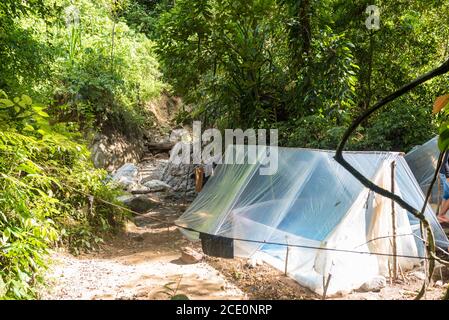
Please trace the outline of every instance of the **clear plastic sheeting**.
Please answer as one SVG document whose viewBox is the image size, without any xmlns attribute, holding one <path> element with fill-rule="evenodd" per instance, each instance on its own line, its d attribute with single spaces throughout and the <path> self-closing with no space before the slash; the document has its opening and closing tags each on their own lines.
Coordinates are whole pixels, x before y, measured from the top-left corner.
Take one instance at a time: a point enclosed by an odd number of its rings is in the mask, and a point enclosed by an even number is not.
<svg viewBox="0 0 449 320">
<path fill-rule="evenodd" d="M 435 172 L 437 165 L 439 155 L 438 140 L 438 135 L 424 144 L 413 148 L 410 152 L 405 155 L 405 159 L 419 184 L 424 194 L 426 194 L 429 188 Z M 438 203 L 438 185 L 436 182 L 432 190 L 431 203 Z M 440 185 L 441 189 L 442 185 Z"/>
<path fill-rule="evenodd" d="M 330 278 L 327 293 L 347 292 L 358 287 L 376 275 L 388 275 L 388 269 L 393 257 L 342 251 L 354 251 L 368 253 L 392 254 L 392 204 L 391 200 L 374 193 L 365 187 L 333 159 L 334 151 L 285 148 L 278 148 L 278 172 L 273 175 L 259 175 L 260 164 L 220 164 L 199 195 L 176 223 L 200 232 L 237 239 L 234 244 L 236 256 L 251 257 L 256 256 L 282 271 L 287 267 L 288 275 L 303 285 L 318 293 L 323 294 L 323 284 Z M 424 195 L 402 155 L 398 153 L 376 152 L 345 152 L 345 159 L 364 175 L 386 189 L 391 190 L 391 163 L 395 163 L 395 192 L 418 209 L 423 205 Z M 414 257 L 424 256 L 424 248 L 418 220 L 399 206 L 395 204 L 397 254 Z M 432 210 L 428 207 L 425 213 L 431 223 L 438 245 L 446 249 L 449 243 Z M 420 259 L 399 257 L 398 261 L 403 271 L 411 269 L 420 263 Z M 245 153 L 244 149 L 230 146 L 225 152 Z M 185 232 L 190 238 L 198 238 L 196 232 Z M 250 242 L 241 240 L 257 241 L 261 243 Z M 290 245 L 287 258 L 287 245 Z"/>
</svg>

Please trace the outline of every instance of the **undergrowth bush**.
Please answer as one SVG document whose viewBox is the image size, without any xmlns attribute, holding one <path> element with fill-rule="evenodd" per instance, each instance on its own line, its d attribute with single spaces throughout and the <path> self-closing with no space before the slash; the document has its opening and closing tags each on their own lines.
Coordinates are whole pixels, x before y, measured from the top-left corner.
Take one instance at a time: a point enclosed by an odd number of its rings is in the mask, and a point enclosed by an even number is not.
<svg viewBox="0 0 449 320">
<path fill-rule="evenodd" d="M 160 79 L 160 74 L 157 61 L 153 49 L 153 42 L 144 35 L 133 30 L 116 13 L 121 2 L 81 0 L 77 2 L 75 8 L 79 21 L 74 21 L 67 25 L 64 20 L 64 15 L 59 16 L 59 23 L 52 27 L 59 36 L 54 40 L 54 44 L 63 49 L 58 54 L 58 60 L 55 66 L 57 81 L 54 92 L 59 101 L 67 106 L 62 118 L 78 122 L 85 126 L 92 126 L 98 129 L 113 129 L 127 135 L 132 134 L 144 127 L 149 116 L 145 108 L 145 103 L 153 98 L 158 96 L 164 86 Z M 70 1 L 59 0 L 61 7 L 70 8 Z"/>
<path fill-rule="evenodd" d="M 99 201 L 101 198 L 113 203 L 120 191 L 105 183 L 106 171 L 94 169 L 89 157 L 89 153 L 77 134 L 73 133 L 69 125 L 60 124 L 51 126 L 48 121 L 48 116 L 43 106 L 33 103 L 30 97 L 25 95 L 10 100 L 3 92 L 0 101 L 0 298 L 26 299 L 37 295 L 34 288 L 40 279 L 40 274 L 47 264 L 45 256 L 51 246 L 65 244 L 75 253 L 85 249 L 91 249 L 101 240 L 101 236 L 118 228 L 124 220 L 124 214 L 118 210 Z"/>
<path fill-rule="evenodd" d="M 145 35 L 128 26 L 127 21 L 118 13 L 124 1 L 96 0 L 42 0 L 42 13 L 31 10 L 26 14 L 16 15 L 0 6 L 0 61 L 5 61 L 0 67 L 0 89 L 13 95 L 29 94 L 41 101 L 57 106 L 51 114 L 54 121 L 71 121 L 79 123 L 82 132 L 115 130 L 127 135 L 133 134 L 151 124 L 150 114 L 145 107 L 147 102 L 159 96 L 162 90 L 168 87 L 162 82 L 158 63 L 154 49 L 154 42 Z"/>
</svg>

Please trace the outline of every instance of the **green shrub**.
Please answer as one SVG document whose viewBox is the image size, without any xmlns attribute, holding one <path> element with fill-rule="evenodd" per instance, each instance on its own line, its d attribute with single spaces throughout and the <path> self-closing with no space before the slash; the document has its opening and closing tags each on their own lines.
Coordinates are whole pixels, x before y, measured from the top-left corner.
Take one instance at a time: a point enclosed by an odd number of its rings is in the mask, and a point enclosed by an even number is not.
<svg viewBox="0 0 449 320">
<path fill-rule="evenodd" d="M 113 202 L 119 192 L 105 183 L 106 172 L 94 169 L 90 161 L 89 152 L 76 134 L 70 132 L 65 125 L 50 126 L 47 114 L 42 106 L 33 103 L 30 97 L 24 96 L 10 100 L 3 94 L 0 105 L 0 297 L 7 298 L 25 299 L 35 296 L 34 286 L 39 280 L 40 271 L 46 267 L 45 255 L 50 247 L 59 243 L 66 243 L 75 253 L 80 250 L 93 248 L 99 240 L 99 235 L 112 231 L 120 226 L 124 216 L 121 212 L 96 200 L 101 198 Z"/>
<path fill-rule="evenodd" d="M 165 86 L 162 82 L 153 42 L 145 35 L 128 26 L 124 18 L 118 14 L 125 1 L 93 0 L 79 0 L 75 2 L 67 0 L 41 0 L 42 10 L 27 10 L 22 14 L 4 7 L 0 3 L 0 61 L 5 62 L 0 65 L 0 89 L 14 95 L 19 95 L 25 92 L 42 101 L 61 107 L 51 111 L 51 115 L 59 121 L 71 121 L 80 123 L 82 131 L 91 128 L 97 131 L 112 129 L 127 134 L 133 133 L 149 124 L 149 113 L 145 107 L 146 103 L 153 98 L 157 97 Z"/>
</svg>

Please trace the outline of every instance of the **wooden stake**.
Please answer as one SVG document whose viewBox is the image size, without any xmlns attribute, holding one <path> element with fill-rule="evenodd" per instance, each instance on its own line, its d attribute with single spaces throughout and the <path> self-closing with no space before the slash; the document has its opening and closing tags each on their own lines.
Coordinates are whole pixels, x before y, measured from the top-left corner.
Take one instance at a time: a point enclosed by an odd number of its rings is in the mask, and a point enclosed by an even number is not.
<svg viewBox="0 0 449 320">
<path fill-rule="evenodd" d="M 285 276 L 287 276 L 288 272 L 288 266 L 289 250 L 288 239 L 286 236 L 286 241 L 287 245 L 286 250 L 285 268 Z"/>
<path fill-rule="evenodd" d="M 332 274 L 330 273 L 329 272 L 327 279 L 328 280 L 325 280 L 325 276 L 323 274 L 323 293 L 322 300 L 325 300 L 326 298 L 328 288 L 331 278 Z"/>
<path fill-rule="evenodd" d="M 387 265 L 388 266 L 389 280 L 389 284 L 392 285 L 392 276 L 391 267 L 391 263 L 389 259 Z"/>
<path fill-rule="evenodd" d="M 396 223 L 395 204 L 393 200 L 391 202 L 392 217 L 392 221 L 393 243 L 392 247 L 393 253 L 393 281 L 397 280 L 398 273 L 397 270 L 397 256 L 396 235 Z M 394 195 L 395 189 L 395 168 L 396 164 L 394 160 L 391 164 L 391 191 Z"/>
<path fill-rule="evenodd" d="M 195 170 L 195 190 L 196 192 L 200 192 L 201 191 L 203 186 L 204 168 L 202 167 L 197 167 Z"/>
</svg>

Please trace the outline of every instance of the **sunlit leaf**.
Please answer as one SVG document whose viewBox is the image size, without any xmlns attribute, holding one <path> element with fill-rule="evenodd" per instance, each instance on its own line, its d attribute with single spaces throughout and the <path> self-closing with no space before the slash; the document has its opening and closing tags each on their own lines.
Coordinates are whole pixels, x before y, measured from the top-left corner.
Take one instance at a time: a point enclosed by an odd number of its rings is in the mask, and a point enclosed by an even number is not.
<svg viewBox="0 0 449 320">
<path fill-rule="evenodd" d="M 41 109 L 43 108 L 41 107 L 34 106 L 33 109 L 35 112 L 37 114 L 43 117 L 49 117 L 49 115 Z"/>
<path fill-rule="evenodd" d="M 435 101 L 433 107 L 433 114 L 435 114 L 439 112 L 447 106 L 449 102 L 449 94 L 441 96 L 439 96 Z"/>
<path fill-rule="evenodd" d="M 23 129 L 23 130 L 28 131 L 34 131 L 34 130 L 33 126 L 32 126 L 28 124 L 26 124 Z"/>
<path fill-rule="evenodd" d="M 20 164 L 18 167 L 19 171 L 20 170 L 30 174 L 34 174 L 38 172 L 38 169 L 30 164 L 24 163 Z"/>
<path fill-rule="evenodd" d="M 31 105 L 32 104 L 32 100 L 29 96 L 25 95 L 22 95 L 21 98 L 23 102 L 27 105 Z"/>
<path fill-rule="evenodd" d="M 14 104 L 11 100 L 7 99 L 0 99 L 0 103 L 7 107 L 10 107 L 14 105 Z"/>
</svg>

